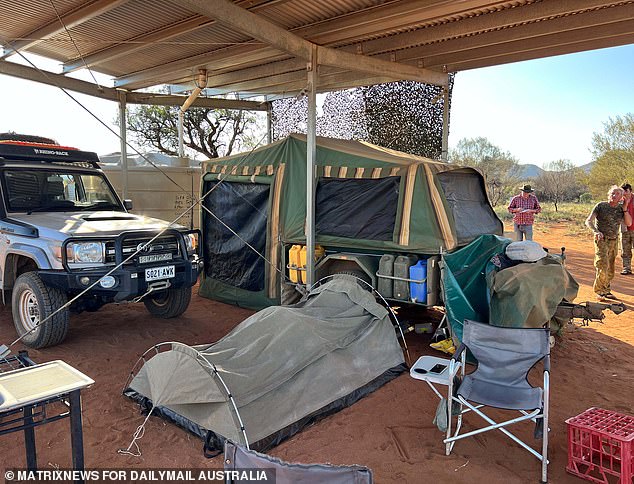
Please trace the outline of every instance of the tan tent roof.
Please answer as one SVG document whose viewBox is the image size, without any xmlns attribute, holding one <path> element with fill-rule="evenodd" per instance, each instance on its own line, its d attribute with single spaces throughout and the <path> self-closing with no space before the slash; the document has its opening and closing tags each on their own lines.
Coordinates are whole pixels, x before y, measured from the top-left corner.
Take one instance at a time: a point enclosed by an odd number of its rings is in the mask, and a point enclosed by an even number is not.
<svg viewBox="0 0 634 484">
<path fill-rule="evenodd" d="M 245 96 L 261 93 L 283 95 L 301 90 L 306 84 L 306 60 L 316 54 L 319 65 L 319 91 L 325 91 L 398 79 L 412 79 L 438 84 L 446 82 L 445 73 L 524 60 L 633 43 L 634 39 L 634 3 L 630 1 L 578 0 L 451 1 L 445 0 L 221 0 L 11 0 L 0 2 L 0 42 L 5 49 L 5 57 L 17 49 L 43 55 L 61 62 L 65 74 L 87 66 L 115 78 L 115 86 L 131 91 L 166 83 L 191 89 L 200 69 L 206 69 L 207 85 L 214 93 L 241 92 Z M 0 73 L 40 79 L 42 75 L 28 68 L 0 61 Z M 114 90 L 105 90 L 99 97 L 117 97 Z"/>
</svg>

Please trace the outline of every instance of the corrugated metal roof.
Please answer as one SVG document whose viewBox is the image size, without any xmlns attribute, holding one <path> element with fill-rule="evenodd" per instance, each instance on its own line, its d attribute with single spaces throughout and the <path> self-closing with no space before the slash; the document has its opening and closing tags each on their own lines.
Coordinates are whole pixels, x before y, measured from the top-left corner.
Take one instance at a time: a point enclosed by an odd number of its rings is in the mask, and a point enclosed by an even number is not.
<svg viewBox="0 0 634 484">
<path fill-rule="evenodd" d="M 294 89 L 306 80 L 301 71 L 306 61 L 293 56 L 302 38 L 317 45 L 394 62 L 375 67 L 361 61 L 339 62 L 326 70 L 332 86 L 343 87 L 366 83 L 385 75 L 395 77 L 409 68 L 425 66 L 433 72 L 447 72 L 634 42 L 634 0 L 521 0 L 509 1 L 461 0 L 235 0 L 234 4 L 296 35 L 280 43 L 280 34 L 258 39 L 260 32 L 249 32 L 249 22 L 239 24 L 240 10 L 231 18 L 213 18 L 225 0 L 194 1 L 187 0 L 52 0 L 62 19 L 73 22 L 68 27 L 73 43 L 58 21 L 50 0 L 0 1 L 0 42 L 5 46 L 14 46 L 61 61 L 69 72 L 82 67 L 77 50 L 95 71 L 116 75 L 116 85 L 132 90 L 162 83 L 191 80 L 200 67 L 206 67 L 217 88 L 237 86 L 245 91 L 267 91 L 267 78 L 275 89 Z M 341 57 L 335 49 L 330 58 Z M 363 67 L 365 73 L 352 70 Z M 28 37 L 38 32 L 39 38 Z"/>
</svg>

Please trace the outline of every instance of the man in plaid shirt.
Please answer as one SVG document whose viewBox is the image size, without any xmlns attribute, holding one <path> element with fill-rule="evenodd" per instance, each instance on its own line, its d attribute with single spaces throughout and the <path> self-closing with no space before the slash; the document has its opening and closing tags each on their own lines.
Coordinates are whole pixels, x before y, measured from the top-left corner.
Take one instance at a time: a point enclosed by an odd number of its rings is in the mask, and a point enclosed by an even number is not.
<svg viewBox="0 0 634 484">
<path fill-rule="evenodd" d="M 517 241 L 528 240 L 532 240 L 533 236 L 533 226 L 535 213 L 541 213 L 541 208 L 537 199 L 533 192 L 531 185 L 525 185 L 520 188 L 521 194 L 517 195 L 512 198 L 508 208 L 509 212 L 513 214 L 514 230 Z"/>
</svg>

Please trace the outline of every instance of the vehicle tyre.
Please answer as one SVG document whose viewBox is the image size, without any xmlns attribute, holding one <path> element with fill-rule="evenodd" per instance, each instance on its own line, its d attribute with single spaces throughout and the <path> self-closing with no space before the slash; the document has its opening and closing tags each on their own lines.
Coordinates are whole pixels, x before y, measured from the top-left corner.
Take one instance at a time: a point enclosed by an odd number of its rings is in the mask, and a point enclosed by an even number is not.
<svg viewBox="0 0 634 484">
<path fill-rule="evenodd" d="M 360 287 L 368 291 L 372 291 L 372 285 L 371 279 L 366 273 L 361 270 L 351 269 L 345 270 L 340 270 L 333 273 L 332 276 L 335 277 L 339 275 L 342 276 L 352 276 L 356 279 L 357 278 L 363 280 L 361 281 L 366 281 L 367 285 L 360 281 L 356 281 Z"/>
<path fill-rule="evenodd" d="M 164 319 L 174 318 L 183 314 L 190 304 L 192 292 L 192 287 L 184 287 L 180 288 L 172 288 L 146 296 L 143 301 L 147 309 L 151 315 Z"/>
<path fill-rule="evenodd" d="M 28 272 L 19 276 L 14 285 L 12 293 L 12 308 L 14 325 L 19 336 L 24 336 L 22 342 L 32 348 L 43 348 L 61 343 L 66 337 L 69 326 L 69 313 L 68 308 L 63 309 L 39 326 L 40 321 L 44 321 L 67 303 L 67 295 L 62 290 L 46 286 L 36 272 Z"/>
</svg>

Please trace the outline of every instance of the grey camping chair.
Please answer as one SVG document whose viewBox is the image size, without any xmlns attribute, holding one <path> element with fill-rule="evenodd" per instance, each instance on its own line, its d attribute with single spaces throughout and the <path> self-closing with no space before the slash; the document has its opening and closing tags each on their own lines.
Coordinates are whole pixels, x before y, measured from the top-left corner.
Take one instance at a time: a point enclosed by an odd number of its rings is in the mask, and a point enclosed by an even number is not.
<svg viewBox="0 0 634 484">
<path fill-rule="evenodd" d="M 549 339 L 550 333 L 548 328 L 506 328 L 465 320 L 462 343 L 449 362 L 449 376 L 461 372 L 461 383 L 455 384 L 453 378 L 449 378 L 447 406 L 448 422 L 445 441 L 446 454 L 449 455 L 456 441 L 468 437 L 492 430 L 498 429 L 540 460 L 542 464 L 542 482 L 547 482 L 547 464 L 549 398 L 550 350 Z M 541 453 L 528 445 L 504 427 L 528 420 L 535 422 L 535 436 L 542 439 Z M 463 417 L 466 412 L 475 412 L 490 425 L 460 435 Z M 485 414 L 481 409 L 486 406 L 501 409 L 519 411 L 521 416 L 498 423 Z M 527 380 L 529 370 L 543 359 L 543 387 L 533 387 Z M 465 375 L 465 368 L 467 348 L 477 361 L 477 370 Z M 456 429 L 452 435 L 452 413 L 458 413 Z"/>
<path fill-rule="evenodd" d="M 225 444 L 225 453 L 224 470 L 229 473 L 225 484 L 233 484 L 234 480 L 231 479 L 231 471 L 250 470 L 254 478 L 258 479 L 258 474 L 265 473 L 268 481 L 278 484 L 372 484 L 373 480 L 372 472 L 369 468 L 357 465 L 347 466 L 338 466 L 327 464 L 304 464 L 288 463 L 276 458 L 251 450 L 227 440 Z M 240 478 L 234 482 L 244 482 Z"/>
</svg>

